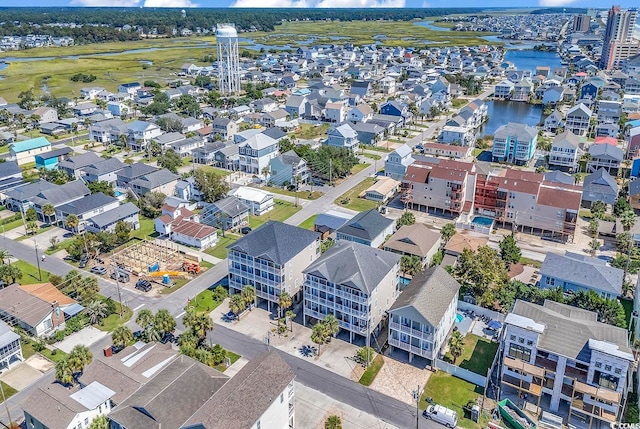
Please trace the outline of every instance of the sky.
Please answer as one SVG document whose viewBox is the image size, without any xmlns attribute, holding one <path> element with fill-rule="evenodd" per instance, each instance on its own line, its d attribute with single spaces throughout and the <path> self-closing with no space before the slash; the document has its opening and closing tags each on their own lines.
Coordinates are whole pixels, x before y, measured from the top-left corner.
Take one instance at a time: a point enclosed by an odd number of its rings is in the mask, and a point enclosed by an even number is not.
<svg viewBox="0 0 640 429">
<path fill-rule="evenodd" d="M 514 7 L 581 7 L 610 8 L 613 2 L 624 7 L 637 6 L 637 1 L 620 0 L 516 0 L 512 2 L 503 0 L 373 0 L 0 0 L 0 6 L 13 7 L 34 7 L 94 6 L 133 7 L 174 7 L 178 8 L 191 7 L 347 7 L 363 8 L 374 7 L 480 7 L 486 8 L 507 6 Z"/>
</svg>

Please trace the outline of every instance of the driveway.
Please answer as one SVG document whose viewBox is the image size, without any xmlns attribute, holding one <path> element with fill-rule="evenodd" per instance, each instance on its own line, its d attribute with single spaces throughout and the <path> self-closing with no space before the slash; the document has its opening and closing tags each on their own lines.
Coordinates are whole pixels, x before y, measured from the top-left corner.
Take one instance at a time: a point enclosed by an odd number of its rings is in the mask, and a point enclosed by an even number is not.
<svg viewBox="0 0 640 429">
<path fill-rule="evenodd" d="M 372 389 L 406 403 L 415 405 L 415 401 L 413 398 L 413 391 L 417 388 L 422 389 L 426 384 L 432 372 L 427 369 L 418 367 L 408 363 L 401 361 L 389 356 L 383 356 L 384 364 L 376 377 L 370 387 Z M 407 354 L 401 351 L 398 356 Z"/>
<path fill-rule="evenodd" d="M 108 333 L 100 330 L 91 326 L 88 326 L 77 332 L 70 335 L 60 342 L 55 344 L 55 347 L 68 354 L 76 345 L 84 345 L 88 347 L 108 335 Z"/>
<path fill-rule="evenodd" d="M 43 367 L 39 361 L 41 357 L 35 354 L 25 361 L 17 364 L 10 370 L 5 372 L 0 376 L 0 380 L 19 391 L 22 390 L 39 379 L 44 374 L 36 367 Z M 33 366 L 29 363 L 33 361 L 34 362 Z"/>
</svg>

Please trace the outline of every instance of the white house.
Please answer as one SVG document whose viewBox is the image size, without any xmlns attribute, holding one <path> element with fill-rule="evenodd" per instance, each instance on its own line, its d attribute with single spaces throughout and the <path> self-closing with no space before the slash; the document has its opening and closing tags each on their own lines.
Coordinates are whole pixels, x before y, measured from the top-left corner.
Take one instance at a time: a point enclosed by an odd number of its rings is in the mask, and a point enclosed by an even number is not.
<svg viewBox="0 0 640 429">
<path fill-rule="evenodd" d="M 240 170 L 255 175 L 262 175 L 263 170 L 269 167 L 270 161 L 278 155 L 278 141 L 262 133 L 257 133 L 238 145 L 240 164 Z"/>
<path fill-rule="evenodd" d="M 242 186 L 231 191 L 228 195 L 234 195 L 248 207 L 249 207 L 250 214 L 258 216 L 264 214 L 273 209 L 274 205 L 274 199 L 273 194 L 260 189 L 244 186 Z"/>
</svg>

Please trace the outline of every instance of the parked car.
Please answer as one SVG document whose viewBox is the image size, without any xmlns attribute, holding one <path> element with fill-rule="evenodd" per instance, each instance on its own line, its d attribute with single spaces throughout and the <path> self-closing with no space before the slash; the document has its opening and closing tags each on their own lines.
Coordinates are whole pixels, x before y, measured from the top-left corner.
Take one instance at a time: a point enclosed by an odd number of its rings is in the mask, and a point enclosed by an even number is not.
<svg viewBox="0 0 640 429">
<path fill-rule="evenodd" d="M 107 274 L 107 271 L 105 267 L 101 266 L 95 266 L 90 269 L 90 272 L 94 274 L 103 275 Z"/>
<path fill-rule="evenodd" d="M 223 315 L 223 320 L 226 322 L 230 322 L 236 319 L 236 314 L 230 311 L 229 312 Z"/>
<path fill-rule="evenodd" d="M 136 283 L 135 288 L 141 290 L 145 292 L 147 292 L 151 291 L 152 287 L 151 283 L 150 282 L 146 280 L 141 279 Z"/>
<path fill-rule="evenodd" d="M 116 280 L 120 282 L 128 282 L 130 279 L 129 274 L 125 272 L 119 271 L 113 271 L 110 276 L 112 280 Z"/>
<path fill-rule="evenodd" d="M 79 264 L 79 268 L 81 268 L 81 269 L 86 267 L 88 263 L 88 260 L 83 260 L 85 259 L 81 260 Z"/>
<path fill-rule="evenodd" d="M 458 417 L 456 412 L 452 410 L 440 405 L 435 404 L 427 407 L 423 412 L 423 416 L 427 418 L 435 421 L 447 427 L 452 429 L 456 427 L 458 421 Z"/>
<path fill-rule="evenodd" d="M 247 226 L 246 227 L 242 227 L 241 229 L 241 233 L 244 235 L 245 235 L 252 231 L 252 228 Z"/>
<path fill-rule="evenodd" d="M 169 332 L 167 333 L 166 333 L 160 341 L 163 344 L 165 344 L 169 342 L 174 342 L 175 340 L 175 338 L 173 334 Z"/>
</svg>

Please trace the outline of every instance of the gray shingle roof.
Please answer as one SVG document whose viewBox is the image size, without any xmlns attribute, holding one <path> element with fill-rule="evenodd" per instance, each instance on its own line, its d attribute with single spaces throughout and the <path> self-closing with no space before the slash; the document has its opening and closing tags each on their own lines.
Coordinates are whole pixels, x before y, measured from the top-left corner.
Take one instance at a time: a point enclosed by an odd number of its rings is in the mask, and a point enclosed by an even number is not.
<svg viewBox="0 0 640 429">
<path fill-rule="evenodd" d="M 66 183 L 55 188 L 47 189 L 42 191 L 31 199 L 33 203 L 41 206 L 48 203 L 55 206 L 90 194 L 90 191 L 82 181 L 78 180 Z"/>
<path fill-rule="evenodd" d="M 320 234 L 294 226 L 275 221 L 269 221 L 249 234 L 243 237 L 231 245 L 227 247 L 227 249 L 239 251 L 251 256 L 261 258 L 272 261 L 277 264 L 282 265 L 290 260 L 301 252 L 306 247 L 320 238 Z"/>
<path fill-rule="evenodd" d="M 554 278 L 614 294 L 617 296 L 621 294 L 621 290 L 624 272 L 620 269 L 607 265 L 605 261 L 584 255 L 567 252 L 563 255 L 548 252 L 540 270 L 541 274 Z"/>
<path fill-rule="evenodd" d="M 52 308 L 51 304 L 31 294 L 14 284 L 6 287 L 0 290 L 0 312 L 10 315 L 32 327 L 36 326 L 48 315 L 52 312 Z"/>
<path fill-rule="evenodd" d="M 528 318 L 544 326 L 544 331 L 539 338 L 538 347 L 546 351 L 556 353 L 569 358 L 588 362 L 590 354 L 588 347 L 589 339 L 604 341 L 618 346 L 621 351 L 631 353 L 628 343 L 626 329 L 620 328 L 596 321 L 596 314 L 567 305 L 546 300 L 543 306 L 523 301 L 517 300 L 512 311 L 504 321 L 509 324 L 509 316 L 514 314 Z"/>
<path fill-rule="evenodd" d="M 229 196 L 225 198 L 205 206 L 203 209 L 203 213 L 215 213 L 215 211 L 220 211 L 229 216 L 229 217 L 233 217 L 238 215 L 244 212 L 248 212 L 248 206 L 235 196 Z"/>
<path fill-rule="evenodd" d="M 575 179 L 572 175 L 562 172 L 558 170 L 553 170 L 555 171 L 548 172 L 544 174 L 544 181 L 551 182 L 568 185 L 575 185 Z"/>
<path fill-rule="evenodd" d="M 36 182 L 27 184 L 16 188 L 6 192 L 7 197 L 20 201 L 27 200 L 34 197 L 44 190 L 51 189 L 59 187 L 60 186 L 49 182 L 42 180 Z"/>
<path fill-rule="evenodd" d="M 101 228 L 133 215 L 139 213 L 139 209 L 132 202 L 128 202 L 112 210 L 102 213 L 90 218 L 91 221 L 96 227 Z"/>
<path fill-rule="evenodd" d="M 7 324 L 4 321 L 0 320 L 0 348 L 1 348 L 7 345 L 20 338 L 20 336 L 11 330 Z"/>
<path fill-rule="evenodd" d="M 589 147 L 588 151 L 592 158 L 600 157 L 610 158 L 615 160 L 622 161 L 624 155 L 622 150 L 616 146 L 611 145 L 606 143 L 604 144 L 594 144 Z"/>
<path fill-rule="evenodd" d="M 158 168 L 139 162 L 132 164 L 126 166 L 120 170 L 117 174 L 118 180 L 130 181 L 139 177 L 157 170 Z"/>
<path fill-rule="evenodd" d="M 79 413 L 88 411 L 86 408 L 76 401 L 70 398 L 70 393 L 79 389 L 69 390 L 57 383 L 50 383 L 37 389 L 28 397 L 23 406 L 24 410 L 47 427 L 51 429 L 66 429 L 71 423 L 74 417 Z"/>
<path fill-rule="evenodd" d="M 500 127 L 494 134 L 495 138 L 517 137 L 519 141 L 528 141 L 531 139 L 535 139 L 537 135 L 537 131 L 536 128 L 529 126 L 525 124 L 508 122 L 509 123 Z"/>
<path fill-rule="evenodd" d="M 40 158 L 44 160 L 54 158 L 61 156 L 66 155 L 72 152 L 72 148 L 66 147 L 61 147 L 63 148 L 56 149 L 49 152 L 37 155 Z"/>
<path fill-rule="evenodd" d="M 389 312 L 411 306 L 434 327 L 438 326 L 447 309 L 453 300 L 458 294 L 461 285 L 441 266 L 436 266 L 420 273 L 413 277 L 410 283 L 402 292 L 400 296 L 390 308 Z"/>
<path fill-rule="evenodd" d="M 125 164 L 117 158 L 112 158 L 108 159 L 105 159 L 90 165 L 82 169 L 85 173 L 98 176 L 109 173 L 117 171 L 125 167 Z"/>
<path fill-rule="evenodd" d="M 368 294 L 371 293 L 400 260 L 399 255 L 355 242 L 345 241 L 338 241 L 333 247 L 305 269 L 303 273 L 321 277 L 333 283 L 348 285 Z"/>
<path fill-rule="evenodd" d="M 97 155 L 93 152 L 86 152 L 86 153 L 74 156 L 66 160 L 59 163 L 58 166 L 60 168 L 66 168 L 72 170 L 76 170 L 87 166 L 103 160 L 102 158 Z"/>
<path fill-rule="evenodd" d="M 62 213 L 79 215 L 118 201 L 115 197 L 108 196 L 101 192 L 98 192 L 72 202 L 59 206 L 58 208 Z"/>
<path fill-rule="evenodd" d="M 383 217 L 375 208 L 368 211 L 360 213 L 353 218 L 338 230 L 338 232 L 343 234 L 368 240 L 372 240 L 375 238 L 393 223 L 393 220 Z"/>
<path fill-rule="evenodd" d="M 179 175 L 173 173 L 166 169 L 160 169 L 147 174 L 134 180 L 129 183 L 133 186 L 138 186 L 142 188 L 148 189 L 152 189 L 163 185 L 171 182 L 180 178 Z"/>
<path fill-rule="evenodd" d="M 278 397 L 295 377 L 295 373 L 276 351 L 253 358 L 200 408 L 188 421 L 186 425 L 196 425 L 200 424 L 207 429 L 243 429 L 253 427 L 258 420 L 274 401 L 279 401 Z"/>
<path fill-rule="evenodd" d="M 16 161 L 7 161 L 0 164 L 0 179 L 6 178 L 15 175 L 23 173 Z"/>
</svg>

